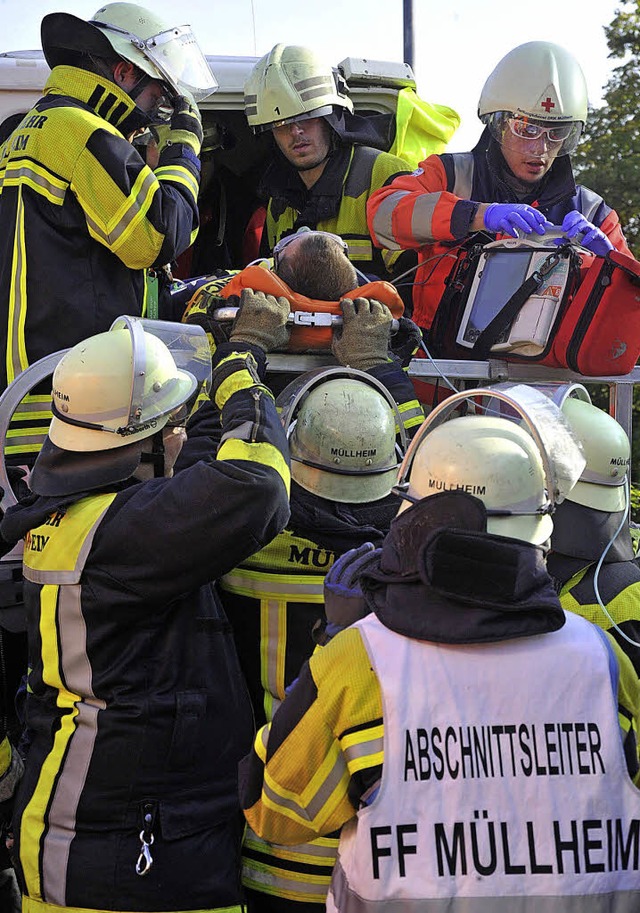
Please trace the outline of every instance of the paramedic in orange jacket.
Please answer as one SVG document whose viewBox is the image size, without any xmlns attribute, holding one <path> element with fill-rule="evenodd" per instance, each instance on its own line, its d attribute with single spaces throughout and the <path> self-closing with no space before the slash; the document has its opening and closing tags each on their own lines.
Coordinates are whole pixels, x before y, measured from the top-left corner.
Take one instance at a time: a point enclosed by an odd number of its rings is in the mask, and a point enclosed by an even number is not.
<svg viewBox="0 0 640 913">
<path fill-rule="evenodd" d="M 372 195 L 367 206 L 370 231 L 375 243 L 386 248 L 418 248 L 421 265 L 415 276 L 413 318 L 422 328 L 430 327 L 460 243 L 476 230 L 516 236 L 516 230 L 541 235 L 552 225 L 561 226 L 569 238 L 582 233 L 581 245 L 604 257 L 612 247 L 630 254 L 617 215 L 593 190 L 576 184 L 569 155 L 577 146 L 587 115 L 587 89 L 582 71 L 576 60 L 560 46 L 536 40 L 516 47 L 500 61 L 483 86 L 477 113 L 486 127 L 472 152 L 430 155 L 412 175 L 401 175 Z"/>
</svg>

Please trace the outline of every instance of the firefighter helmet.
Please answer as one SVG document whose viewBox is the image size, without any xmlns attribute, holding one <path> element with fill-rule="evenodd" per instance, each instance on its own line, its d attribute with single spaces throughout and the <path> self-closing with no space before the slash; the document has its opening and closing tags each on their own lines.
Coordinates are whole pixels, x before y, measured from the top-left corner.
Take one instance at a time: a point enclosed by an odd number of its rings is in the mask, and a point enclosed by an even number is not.
<svg viewBox="0 0 640 913">
<path fill-rule="evenodd" d="M 534 139 L 536 131 L 545 128 L 552 131 L 547 137 L 553 142 L 562 143 L 557 154 L 567 154 L 574 151 L 587 118 L 587 87 L 583 72 L 577 61 L 567 50 L 556 44 L 544 41 L 532 41 L 521 45 L 509 52 L 498 64 L 485 82 L 478 104 L 478 116 L 489 128 L 495 139 L 502 144 L 512 121 L 516 122 L 517 135 Z"/>
<path fill-rule="evenodd" d="M 116 2 L 103 5 L 88 22 L 68 13 L 53 13 L 44 17 L 41 28 L 42 44 L 47 63 L 52 67 L 69 62 L 69 52 L 80 52 L 108 58 L 115 55 L 132 63 L 149 77 L 163 81 L 174 94 L 187 96 L 198 102 L 216 90 L 218 85 L 189 25 L 171 26 L 151 11 L 135 3 Z"/>
<path fill-rule="evenodd" d="M 53 374 L 53 417 L 49 431 L 49 439 L 62 450 L 85 452 L 110 450 L 143 440 L 163 428 L 174 413 L 188 401 L 197 390 L 198 382 L 192 373 L 179 369 L 170 351 L 160 338 L 144 330 L 138 321 L 132 320 L 109 331 L 91 337 L 73 347 L 62 357 Z"/>
<path fill-rule="evenodd" d="M 626 509 L 627 504 L 625 488 L 630 464 L 631 449 L 628 437 L 621 425 L 609 414 L 589 403 L 570 398 L 562 404 L 562 410 L 574 433 L 582 445 L 587 462 L 582 474 L 567 496 L 567 500 L 602 511 L 616 512 Z"/>
<path fill-rule="evenodd" d="M 487 532 L 540 545 L 548 540 L 552 532 L 551 507 L 546 488 L 545 470 L 539 448 L 526 430 L 511 420 L 493 416 L 469 415 L 455 418 L 433 428 L 419 443 L 412 455 L 407 481 L 406 500 L 401 509 L 408 507 L 410 502 L 444 491 L 461 491 L 479 498 L 487 508 Z"/>
<path fill-rule="evenodd" d="M 395 483 L 400 456 L 406 443 L 406 437 L 397 406 L 387 389 L 376 379 L 364 372 L 349 368 L 328 368 L 309 372 L 292 382 L 279 394 L 277 402 L 289 441 L 293 479 L 304 489 L 329 500 L 345 503 L 364 503 L 385 497 Z M 400 430 L 400 445 L 396 445 L 396 425 Z"/>
<path fill-rule="evenodd" d="M 244 88 L 245 112 L 249 125 L 255 133 L 264 132 L 276 126 L 300 120 L 330 115 L 337 106 L 353 112 L 353 104 L 348 96 L 346 82 L 338 72 L 318 58 L 314 52 L 306 47 L 277 44 L 269 53 L 260 59 L 249 76 Z"/>
</svg>

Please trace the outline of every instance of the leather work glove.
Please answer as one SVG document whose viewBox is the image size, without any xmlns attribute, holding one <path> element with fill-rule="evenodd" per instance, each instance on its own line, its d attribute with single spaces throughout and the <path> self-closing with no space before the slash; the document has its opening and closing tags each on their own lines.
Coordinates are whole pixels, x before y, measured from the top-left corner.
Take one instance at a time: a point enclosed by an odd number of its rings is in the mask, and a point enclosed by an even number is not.
<svg viewBox="0 0 640 913">
<path fill-rule="evenodd" d="M 580 245 L 598 256 L 605 257 L 610 250 L 614 249 L 613 245 L 607 236 L 598 228 L 586 219 L 584 215 L 577 210 L 573 210 L 564 217 L 562 225 L 562 230 L 568 238 L 574 238 L 578 233 L 583 233 L 583 237 L 579 241 Z"/>
<path fill-rule="evenodd" d="M 232 326 L 229 338 L 231 342 L 242 342 L 259 346 L 266 352 L 285 348 L 288 343 L 290 332 L 286 322 L 290 312 L 289 301 L 284 297 L 276 297 L 244 288 L 241 295 L 239 310 Z"/>
<path fill-rule="evenodd" d="M 362 591 L 359 585 L 359 577 L 369 566 L 377 562 L 380 552 L 372 543 L 368 542 L 343 554 L 333 565 L 324 579 L 324 593 L 326 622 L 322 619 L 313 627 L 314 640 L 322 646 L 340 631 L 369 614 L 370 610 L 366 605 Z"/>
<path fill-rule="evenodd" d="M 155 125 L 159 138 L 158 147 L 160 153 L 169 145 L 182 144 L 187 145 L 198 157 L 202 145 L 203 137 L 203 132 L 200 113 L 194 101 L 184 96 L 179 96 L 175 99 L 173 112 L 169 125 Z"/>
<path fill-rule="evenodd" d="M 342 327 L 333 332 L 331 351 L 340 364 L 364 371 L 389 361 L 388 351 L 392 316 L 387 306 L 373 299 L 355 298 L 354 300 L 344 299 L 340 302 L 343 318 Z"/>
<path fill-rule="evenodd" d="M 552 225 L 540 211 L 526 204 L 514 203 L 494 203 L 489 205 L 484 214 L 484 226 L 491 232 L 502 232 L 518 238 L 517 228 L 529 235 L 534 231 L 540 235 L 544 234 L 547 228 Z"/>
<path fill-rule="evenodd" d="M 401 367 L 406 368 L 417 351 L 423 338 L 421 330 L 415 322 L 408 318 L 402 317 L 399 321 L 399 326 L 398 331 L 391 339 L 391 351 L 393 355 L 397 357 L 400 363 Z"/>
</svg>

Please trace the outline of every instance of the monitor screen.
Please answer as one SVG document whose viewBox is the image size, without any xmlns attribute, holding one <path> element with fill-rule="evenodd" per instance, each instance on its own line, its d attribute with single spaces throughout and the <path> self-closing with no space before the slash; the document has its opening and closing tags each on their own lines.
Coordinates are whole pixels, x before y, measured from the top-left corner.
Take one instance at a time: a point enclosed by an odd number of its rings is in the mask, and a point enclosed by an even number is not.
<svg viewBox="0 0 640 913">
<path fill-rule="evenodd" d="M 503 252 L 486 253 L 481 274 L 476 277 L 478 281 L 470 311 L 466 320 L 466 326 L 460 327 L 463 331 L 458 340 L 461 344 L 473 345 L 481 332 L 504 306 L 525 281 L 533 251 L 529 250 Z M 509 330 L 509 328 L 495 341 L 498 343 L 506 340 Z"/>
</svg>

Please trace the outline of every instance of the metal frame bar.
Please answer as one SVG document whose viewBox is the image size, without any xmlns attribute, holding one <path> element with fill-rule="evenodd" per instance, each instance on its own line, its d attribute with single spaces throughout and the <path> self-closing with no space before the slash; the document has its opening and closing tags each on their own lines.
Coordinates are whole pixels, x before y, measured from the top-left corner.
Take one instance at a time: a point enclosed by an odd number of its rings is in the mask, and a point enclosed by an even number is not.
<svg viewBox="0 0 640 913">
<path fill-rule="evenodd" d="M 452 382 L 471 380 L 490 382 L 521 381 L 525 383 L 540 382 L 576 382 L 585 385 L 605 385 L 609 387 L 609 412 L 623 427 L 631 441 L 632 435 L 633 387 L 640 384 L 640 366 L 635 367 L 629 374 L 621 376 L 609 376 L 587 377 L 566 369 L 549 368 L 532 363 L 507 362 L 499 359 L 490 359 L 486 361 L 456 360 L 418 358 L 411 361 L 408 370 L 409 376 L 424 379 L 437 377 L 440 372 Z M 299 373 L 323 366 L 335 364 L 335 359 L 329 354 L 269 354 L 269 370 L 290 373 Z"/>
</svg>

